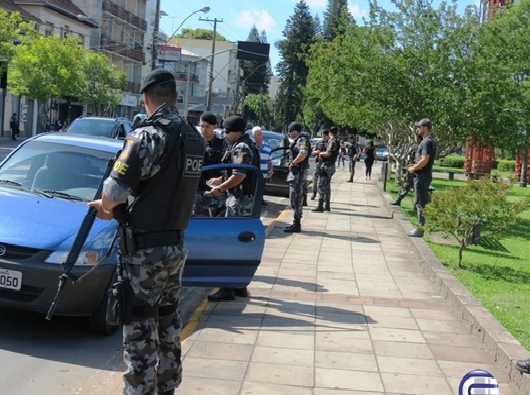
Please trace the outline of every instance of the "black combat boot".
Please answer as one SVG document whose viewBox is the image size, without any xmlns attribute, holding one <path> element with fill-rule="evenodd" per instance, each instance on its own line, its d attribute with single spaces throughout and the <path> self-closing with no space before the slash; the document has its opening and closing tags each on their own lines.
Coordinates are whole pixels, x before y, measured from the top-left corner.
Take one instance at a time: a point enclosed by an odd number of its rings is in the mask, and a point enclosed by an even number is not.
<svg viewBox="0 0 530 395">
<path fill-rule="evenodd" d="M 310 211 L 317 212 L 323 213 L 324 211 L 323 203 L 323 199 L 320 199 L 319 198 L 317 207 L 314 208 Z"/>
<path fill-rule="evenodd" d="M 308 206 L 307 199 L 307 194 L 304 194 L 303 197 L 303 205 L 304 207 Z"/>
<path fill-rule="evenodd" d="M 402 200 L 398 198 L 396 199 L 390 203 L 390 205 L 395 206 L 400 206 L 401 201 Z"/>
<path fill-rule="evenodd" d="M 326 199 L 324 209 L 324 211 L 330 211 L 330 199 Z"/>
<path fill-rule="evenodd" d="M 301 231 L 301 221 L 299 218 L 295 218 L 292 225 L 288 227 L 284 228 L 284 232 L 291 233 L 295 232 L 296 233 L 302 232 Z"/>
<path fill-rule="evenodd" d="M 234 289 L 232 288 L 220 288 L 216 293 L 209 295 L 208 295 L 207 299 L 212 302 L 217 302 L 227 300 L 235 300 L 235 296 Z"/>
<path fill-rule="evenodd" d="M 311 200 L 315 200 L 317 194 L 316 190 L 315 192 L 313 192 L 311 199 Z"/>
<path fill-rule="evenodd" d="M 352 183 L 353 181 L 353 176 L 352 176 L 346 181 Z"/>
</svg>

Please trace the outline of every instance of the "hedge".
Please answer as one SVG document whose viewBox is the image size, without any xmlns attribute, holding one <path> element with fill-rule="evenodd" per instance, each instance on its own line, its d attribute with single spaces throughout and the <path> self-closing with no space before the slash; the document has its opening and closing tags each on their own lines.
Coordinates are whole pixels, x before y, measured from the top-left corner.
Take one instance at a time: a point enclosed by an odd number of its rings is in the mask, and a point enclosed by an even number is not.
<svg viewBox="0 0 530 395">
<path fill-rule="evenodd" d="M 460 155 L 449 155 L 444 158 L 442 158 L 437 161 L 439 166 L 448 167 L 462 168 L 464 167 L 465 157 Z"/>
<path fill-rule="evenodd" d="M 516 162 L 515 160 L 499 160 L 497 165 L 497 169 L 498 171 L 507 172 L 515 172 L 515 168 Z"/>
</svg>

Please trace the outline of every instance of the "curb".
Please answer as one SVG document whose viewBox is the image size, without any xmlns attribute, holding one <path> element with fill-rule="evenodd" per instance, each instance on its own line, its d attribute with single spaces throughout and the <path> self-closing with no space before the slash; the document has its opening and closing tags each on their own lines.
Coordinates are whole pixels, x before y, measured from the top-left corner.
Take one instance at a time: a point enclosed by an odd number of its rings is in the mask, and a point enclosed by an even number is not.
<svg viewBox="0 0 530 395">
<path fill-rule="evenodd" d="M 407 217 L 402 213 L 401 208 L 389 205 L 393 198 L 379 187 L 379 192 L 384 200 L 393 220 L 411 248 L 419 257 L 419 264 L 439 292 L 448 302 L 457 315 L 467 327 L 475 339 L 481 343 L 484 349 L 488 353 L 499 368 L 516 387 L 525 395 L 530 394 L 530 375 L 521 373 L 515 368 L 515 364 L 518 360 L 530 358 L 530 354 L 501 324 L 482 304 L 477 298 L 473 296 L 445 266 L 440 262 L 424 240 L 420 238 L 412 238 L 407 236 L 407 232 L 414 228 Z"/>
</svg>

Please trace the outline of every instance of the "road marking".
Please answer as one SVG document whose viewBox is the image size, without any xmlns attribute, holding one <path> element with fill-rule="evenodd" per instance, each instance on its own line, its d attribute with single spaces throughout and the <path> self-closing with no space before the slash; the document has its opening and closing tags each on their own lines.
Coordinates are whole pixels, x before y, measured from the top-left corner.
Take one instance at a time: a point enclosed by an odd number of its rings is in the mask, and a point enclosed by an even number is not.
<svg viewBox="0 0 530 395">
<path fill-rule="evenodd" d="M 186 341 L 192 333 L 197 326 L 201 317 L 209 306 L 209 303 L 207 299 L 204 299 L 202 303 L 198 306 L 190 318 L 187 323 L 181 330 L 181 335 L 180 333 L 181 341 L 181 345 L 184 345 Z M 267 227 L 265 231 L 266 237 L 268 236 L 274 227 L 286 214 L 289 210 L 289 208 L 285 208 Z"/>
</svg>

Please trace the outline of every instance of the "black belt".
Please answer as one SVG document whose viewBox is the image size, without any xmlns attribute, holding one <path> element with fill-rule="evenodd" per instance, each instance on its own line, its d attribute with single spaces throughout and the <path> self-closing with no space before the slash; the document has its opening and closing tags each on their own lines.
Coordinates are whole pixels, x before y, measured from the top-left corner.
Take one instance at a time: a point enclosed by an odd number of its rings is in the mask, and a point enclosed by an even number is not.
<svg viewBox="0 0 530 395">
<path fill-rule="evenodd" d="M 184 239 L 184 232 L 180 230 L 173 230 L 169 231 L 150 232 L 142 233 L 135 232 L 133 237 L 135 245 L 137 249 L 142 249 L 165 246 L 178 245 L 182 243 Z"/>
</svg>

